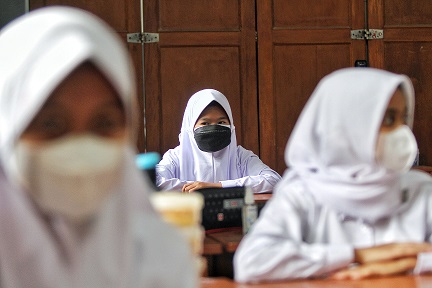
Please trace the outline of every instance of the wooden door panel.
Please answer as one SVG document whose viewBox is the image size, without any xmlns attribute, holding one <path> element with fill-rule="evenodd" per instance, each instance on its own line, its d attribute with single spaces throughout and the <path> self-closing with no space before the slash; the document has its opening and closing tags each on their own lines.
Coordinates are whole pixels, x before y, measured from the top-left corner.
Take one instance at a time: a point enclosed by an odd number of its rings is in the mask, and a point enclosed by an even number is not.
<svg viewBox="0 0 432 288">
<path fill-rule="evenodd" d="M 301 1 L 295 0 L 274 0 L 273 3 L 274 27 L 280 28 L 284 27 L 292 29 L 294 28 L 298 28 L 302 29 L 316 27 L 326 27 L 349 26 L 351 15 L 350 10 L 351 4 L 351 0 L 330 1 L 322 1 L 318 4 L 316 0 L 305 0 Z"/>
<path fill-rule="evenodd" d="M 216 1 L 212 0 L 203 0 L 199 1 L 193 0 L 172 0 L 168 1 L 159 1 L 160 7 L 159 11 L 160 21 L 159 31 L 225 31 L 229 30 L 238 31 L 240 30 L 241 22 L 240 15 L 241 17 L 240 5 L 240 1 L 224 0 L 220 0 Z"/>
<path fill-rule="evenodd" d="M 258 112 L 256 78 L 255 6 L 254 0 L 223 0 L 219 1 L 203 0 L 149 0 L 144 2 L 145 31 L 159 33 L 160 41 L 156 44 L 145 45 L 145 76 L 147 135 L 146 147 L 148 151 L 163 152 L 178 145 L 178 136 L 186 103 L 191 95 L 201 89 L 212 88 L 219 90 L 229 99 L 233 111 L 238 143 L 259 154 L 258 125 Z"/>
<path fill-rule="evenodd" d="M 56 5 L 63 5 L 77 7 L 89 11 L 103 19 L 108 23 L 118 32 L 128 32 L 128 20 L 131 15 L 129 15 L 130 4 L 129 1 L 116 1 L 94 0 L 90 1 L 82 0 L 30 0 L 31 5 L 31 9 L 33 9 L 45 6 Z M 139 19 L 139 18 L 135 20 L 139 23 Z"/>
<path fill-rule="evenodd" d="M 384 6 L 385 24 L 387 27 L 392 26 L 400 26 L 398 25 L 409 26 L 430 25 L 432 17 L 432 6 L 429 0 L 412 1 L 400 0 L 392 1 L 384 1 Z"/>
<path fill-rule="evenodd" d="M 340 68 L 350 66 L 351 61 L 350 56 L 350 44 L 335 45 L 286 45 L 276 46 L 274 50 L 274 57 L 275 61 L 273 67 L 274 79 L 275 117 L 277 120 L 273 130 L 276 136 L 276 154 L 279 159 L 283 159 L 288 138 L 304 106 L 319 80 L 330 72 Z M 281 172 L 285 170 L 286 166 L 284 161 L 276 161 L 276 170 Z M 338 55 L 338 57 L 329 57 L 329 55 Z"/>
<path fill-rule="evenodd" d="M 356 59 L 365 59 L 365 41 L 350 40 L 350 29 L 364 29 L 364 7 L 360 1 L 346 0 L 323 1 L 319 2 L 310 0 L 303 1 L 281 0 L 257 0 L 258 20 L 258 57 L 260 128 L 260 150 L 262 160 L 282 174 L 285 169 L 284 153 L 287 141 L 292 130 L 303 107 L 319 80 L 328 73 L 343 67 L 353 66 Z"/>
<path fill-rule="evenodd" d="M 390 71 L 408 75 L 413 82 L 416 95 L 414 126 L 413 130 L 417 140 L 420 154 L 420 165 L 432 165 L 432 148 L 430 144 L 432 137 L 431 123 L 432 119 L 432 79 L 430 71 L 432 64 L 432 2 L 427 0 L 412 1 L 392 0 L 375 0 L 370 3 L 369 11 L 370 19 L 369 28 L 384 29 L 384 39 L 369 41 L 370 65 Z"/>
</svg>

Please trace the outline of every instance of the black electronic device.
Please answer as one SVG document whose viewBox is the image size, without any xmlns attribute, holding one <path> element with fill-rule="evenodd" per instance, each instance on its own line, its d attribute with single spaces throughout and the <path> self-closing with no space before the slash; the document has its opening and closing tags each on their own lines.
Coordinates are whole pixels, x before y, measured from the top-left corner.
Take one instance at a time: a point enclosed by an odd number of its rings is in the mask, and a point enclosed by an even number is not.
<svg viewBox="0 0 432 288">
<path fill-rule="evenodd" d="M 202 194 L 204 198 L 204 207 L 202 210 L 202 225 L 206 231 L 216 229 L 242 227 L 242 208 L 244 204 L 245 187 L 210 188 L 201 189 L 197 192 Z"/>
</svg>

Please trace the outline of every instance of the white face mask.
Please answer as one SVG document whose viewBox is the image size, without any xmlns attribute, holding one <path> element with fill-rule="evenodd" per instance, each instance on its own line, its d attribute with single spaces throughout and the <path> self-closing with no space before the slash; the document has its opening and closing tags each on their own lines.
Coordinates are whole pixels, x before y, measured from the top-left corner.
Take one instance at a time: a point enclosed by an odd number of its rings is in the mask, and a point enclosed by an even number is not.
<svg viewBox="0 0 432 288">
<path fill-rule="evenodd" d="M 404 125 L 388 133 L 380 133 L 377 144 L 376 157 L 377 163 L 390 170 L 397 172 L 407 172 L 411 167 L 417 154 L 417 142 L 411 130 L 408 126 Z"/>
<path fill-rule="evenodd" d="M 17 166 L 16 180 L 28 189 L 35 201 L 42 210 L 48 214 L 59 214 L 75 222 L 79 222 L 87 219 L 95 214 L 119 178 L 122 170 L 122 159 L 125 141 L 114 140 L 91 135 L 82 135 L 78 136 L 67 136 L 39 146 L 29 144 L 23 141 L 19 142 L 14 152 Z"/>
</svg>

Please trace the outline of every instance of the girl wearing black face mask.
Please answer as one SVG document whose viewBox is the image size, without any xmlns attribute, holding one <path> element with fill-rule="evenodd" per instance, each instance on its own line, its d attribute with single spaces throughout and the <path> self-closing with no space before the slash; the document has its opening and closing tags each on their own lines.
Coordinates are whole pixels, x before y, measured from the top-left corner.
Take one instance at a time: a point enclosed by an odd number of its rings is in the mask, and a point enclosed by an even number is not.
<svg viewBox="0 0 432 288">
<path fill-rule="evenodd" d="M 158 187 L 163 190 L 180 190 L 184 192 L 189 192 L 204 188 L 217 187 L 251 186 L 255 193 L 271 192 L 281 176 L 266 165 L 251 151 L 237 145 L 235 131 L 231 109 L 227 99 L 222 93 L 213 89 L 205 89 L 195 93 L 189 100 L 183 118 L 182 127 L 179 137 L 180 145 L 166 152 L 156 169 Z"/>
</svg>

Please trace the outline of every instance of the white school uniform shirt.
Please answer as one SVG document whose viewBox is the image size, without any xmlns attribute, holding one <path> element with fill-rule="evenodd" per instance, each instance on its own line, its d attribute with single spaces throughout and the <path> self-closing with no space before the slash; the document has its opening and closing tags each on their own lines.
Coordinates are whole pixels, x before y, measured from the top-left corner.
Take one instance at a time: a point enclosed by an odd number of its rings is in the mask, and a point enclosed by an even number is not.
<svg viewBox="0 0 432 288">
<path fill-rule="evenodd" d="M 192 95 L 187 104 L 183 118 L 181 130 L 179 137 L 180 144 L 175 148 L 167 151 L 160 162 L 156 167 L 157 185 L 161 190 L 181 190 L 184 184 L 195 181 L 210 182 L 215 183 L 220 182 L 223 187 L 251 186 L 255 193 L 272 192 L 275 185 L 281 178 L 279 174 L 262 162 L 257 155 L 237 144 L 234 124 L 231 109 L 228 100 L 223 94 L 216 90 L 212 89 L 204 89 Z M 223 107 L 228 117 L 231 124 L 231 142 L 228 146 L 221 150 L 216 152 L 204 152 L 199 149 L 195 140 L 193 130 L 196 122 L 202 112 L 212 101 L 215 101 Z"/>
<path fill-rule="evenodd" d="M 190 249 L 185 241 L 174 228 L 165 223 L 151 206 L 148 197 L 152 190 L 150 183 L 146 182 L 134 164 L 134 136 L 124 148 L 124 169 L 112 192 L 105 201 L 87 230 L 83 231 L 59 215 L 45 215 L 24 188 L 10 181 L 15 161 L 11 156 L 20 136 L 55 88 L 76 68 L 84 62 L 90 61 L 103 73 L 116 90 L 124 106 L 130 131 L 136 109 L 135 98 L 135 83 L 131 64 L 124 44 L 107 25 L 90 13 L 75 8 L 51 7 L 35 10 L 12 22 L 0 32 L 0 174 L 0 287 L 173 287 L 198 287 L 198 281 Z M 26 35 L 24 46 L 22 35 Z"/>
<path fill-rule="evenodd" d="M 367 247 L 386 243 L 412 241 L 417 242 L 432 242 L 432 182 L 430 176 L 421 172 L 395 173 L 380 167 L 375 160 L 375 149 L 379 128 L 389 101 L 399 84 L 406 98 L 409 118 L 408 125 L 412 125 L 414 94 L 411 83 L 407 77 L 371 68 L 347 68 L 332 73 L 319 83 L 303 111 L 288 142 L 285 157 L 289 168 L 276 188 L 273 197 L 265 206 L 262 213 L 250 232 L 242 241 L 234 257 L 235 279 L 242 282 L 265 281 L 323 276 L 349 265 L 354 260 L 354 248 Z"/>
</svg>

